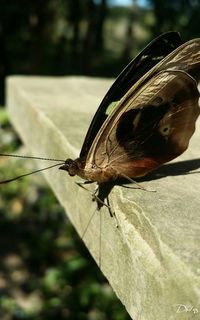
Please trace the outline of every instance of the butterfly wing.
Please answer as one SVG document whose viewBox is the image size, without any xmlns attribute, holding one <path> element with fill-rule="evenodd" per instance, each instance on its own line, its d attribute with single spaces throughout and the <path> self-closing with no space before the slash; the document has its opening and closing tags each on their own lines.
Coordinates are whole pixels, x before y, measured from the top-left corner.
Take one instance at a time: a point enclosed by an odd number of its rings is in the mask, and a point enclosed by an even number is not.
<svg viewBox="0 0 200 320">
<path fill-rule="evenodd" d="M 182 153 L 187 147 L 190 139 L 195 129 L 195 122 L 199 114 L 199 108 L 198 103 L 199 95 L 196 82 L 190 75 L 183 71 L 177 70 L 169 70 L 160 72 L 146 82 L 137 92 L 132 95 L 127 95 L 126 99 L 122 101 L 115 112 L 115 116 L 111 117 L 107 124 L 102 130 L 90 153 L 86 163 L 85 171 L 91 171 L 91 167 L 101 168 L 103 175 L 95 178 L 99 183 L 113 178 L 113 176 L 134 178 L 135 177 L 142 176 L 164 163 L 173 159 Z"/>
<path fill-rule="evenodd" d="M 119 101 L 122 97 L 131 87 L 135 83 L 147 72 L 160 61 L 171 52 L 182 44 L 181 38 L 177 32 L 168 32 L 163 34 L 155 39 L 134 59 L 130 62 L 127 66 L 120 74 L 107 93 L 101 103 L 91 123 L 86 136 L 80 153 L 80 157 L 82 158 L 86 157 L 89 150 L 98 132 L 102 125 L 105 121 L 108 115 L 106 111 L 108 107 L 113 101 Z"/>
</svg>

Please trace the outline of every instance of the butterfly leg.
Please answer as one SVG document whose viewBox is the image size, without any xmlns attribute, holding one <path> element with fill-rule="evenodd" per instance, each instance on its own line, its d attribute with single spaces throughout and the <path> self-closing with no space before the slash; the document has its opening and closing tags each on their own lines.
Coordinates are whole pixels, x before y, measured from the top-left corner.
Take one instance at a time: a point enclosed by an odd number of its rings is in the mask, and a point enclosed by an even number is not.
<svg viewBox="0 0 200 320">
<path fill-rule="evenodd" d="M 124 175 L 122 176 L 130 182 L 135 184 L 138 188 L 139 189 L 143 190 L 144 191 L 152 192 L 156 192 L 156 190 L 153 190 L 147 189 L 141 185 L 141 184 L 127 176 Z M 136 188 L 130 187 L 128 187 L 123 184 L 120 185 L 126 188 L 134 189 Z"/>
<path fill-rule="evenodd" d="M 82 185 L 89 184 L 95 183 L 93 182 L 95 181 L 85 180 L 83 181 L 78 181 L 74 182 L 79 186 L 82 187 Z"/>
<path fill-rule="evenodd" d="M 81 236 L 81 240 L 82 239 L 84 238 L 89 227 L 92 220 L 93 220 L 94 216 L 96 213 L 99 214 L 99 250 L 98 261 L 97 263 L 100 268 L 101 266 L 101 258 L 102 242 L 102 216 L 101 212 L 98 211 L 98 208 L 96 208 L 90 217 L 87 223 Z"/>
<path fill-rule="evenodd" d="M 117 217 L 115 213 L 115 211 L 113 211 L 110 205 L 109 197 L 107 196 L 106 200 L 107 204 L 109 207 L 109 211 L 110 217 L 115 219 L 116 223 L 116 228 L 119 228 L 119 223 Z"/>
<path fill-rule="evenodd" d="M 97 185 L 94 192 L 93 192 L 89 190 L 85 187 L 83 186 L 86 184 L 90 184 L 95 182 L 93 181 L 89 181 L 88 180 L 84 181 L 76 182 L 77 185 L 87 191 L 92 195 L 92 201 L 96 201 L 97 205 L 97 209 L 100 210 L 100 209 L 103 205 L 107 207 L 109 210 L 109 206 L 96 194 L 99 192 L 99 186 Z"/>
<path fill-rule="evenodd" d="M 111 216 L 111 217 L 114 216 L 110 213 L 111 211 L 110 205 L 107 204 L 102 200 L 94 193 L 92 193 L 92 201 L 96 201 L 97 205 L 97 209 L 100 210 L 102 206 L 106 206 L 108 209 Z"/>
</svg>

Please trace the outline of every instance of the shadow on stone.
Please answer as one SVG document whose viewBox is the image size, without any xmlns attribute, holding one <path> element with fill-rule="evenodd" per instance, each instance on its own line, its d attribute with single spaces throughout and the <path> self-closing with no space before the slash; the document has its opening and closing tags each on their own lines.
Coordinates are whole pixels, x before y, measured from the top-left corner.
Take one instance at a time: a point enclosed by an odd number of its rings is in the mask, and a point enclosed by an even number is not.
<svg viewBox="0 0 200 320">
<path fill-rule="evenodd" d="M 181 161 L 174 163 L 170 163 L 162 166 L 156 170 L 145 176 L 138 179 L 137 180 L 138 182 L 154 180 L 160 179 L 169 176 L 177 176 L 182 175 L 200 173 L 196 171 L 193 170 L 196 170 L 200 168 L 200 159 L 193 159 L 191 160 Z"/>
<path fill-rule="evenodd" d="M 192 159 L 194 160 L 179 161 L 181 162 L 171 163 L 162 166 L 156 170 L 143 177 L 139 178 L 136 179 L 137 183 L 154 180 L 160 179 L 169 176 L 176 176 L 190 174 L 200 173 L 200 172 L 194 171 L 200 168 L 200 159 Z M 122 186 L 126 188 L 137 189 L 140 187 L 136 185 L 130 186 L 126 186 L 133 183 L 130 182 L 125 179 L 119 179 L 115 181 L 107 183 L 100 184 L 98 190 L 98 198 L 102 201 L 100 202 L 97 201 L 98 210 L 100 210 L 106 199 L 108 206 L 109 204 L 109 195 L 115 185 Z"/>
</svg>

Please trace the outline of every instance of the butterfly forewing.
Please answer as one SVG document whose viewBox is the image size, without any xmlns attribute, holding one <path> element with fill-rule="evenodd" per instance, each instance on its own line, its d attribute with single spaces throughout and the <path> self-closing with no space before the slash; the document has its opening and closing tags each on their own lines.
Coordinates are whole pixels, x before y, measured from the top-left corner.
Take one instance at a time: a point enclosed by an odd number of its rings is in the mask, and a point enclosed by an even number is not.
<svg viewBox="0 0 200 320">
<path fill-rule="evenodd" d="M 189 41 L 181 46 L 164 59 L 162 63 L 160 63 L 158 67 L 158 71 L 161 70 L 165 69 L 180 70 L 186 71 L 188 73 L 198 82 L 200 78 L 200 39 L 194 39 L 190 41 Z"/>
<path fill-rule="evenodd" d="M 80 157 L 85 157 L 89 150 L 96 135 L 104 122 L 108 116 L 106 112 L 107 108 L 113 101 L 117 101 L 121 99 L 126 92 L 146 73 L 166 56 L 176 48 L 182 44 L 182 40 L 177 32 L 168 32 L 161 35 L 152 41 L 143 51 L 139 53 L 137 57 L 130 62 L 126 68 L 122 71 L 106 94 L 99 107 L 91 123 L 86 136 L 80 153 Z"/>
<path fill-rule="evenodd" d="M 200 39 L 194 39 L 187 42 L 182 45 L 171 53 L 154 67 L 134 84 L 127 93 L 127 94 L 123 96 L 123 100 L 127 99 L 127 96 L 130 95 L 136 94 L 137 90 L 147 82 L 150 78 L 154 76 L 159 72 L 165 70 L 182 70 L 193 76 L 198 83 L 200 76 Z"/>
<path fill-rule="evenodd" d="M 164 163 L 173 159 L 182 153 L 187 147 L 190 139 L 195 129 L 195 123 L 199 113 L 199 108 L 198 104 L 199 94 L 197 87 L 197 83 L 200 77 L 200 39 L 194 39 L 178 47 L 165 57 L 154 56 L 156 63 L 148 69 L 148 63 L 143 65 L 142 60 L 147 61 L 144 54 L 146 49 L 128 66 L 111 88 L 99 108 L 91 124 L 79 158 L 74 161 L 68 159 L 63 167 L 71 176 L 76 174 L 85 179 L 103 183 L 120 177 L 133 178 L 142 176 Z M 130 72 L 137 69 L 138 65 L 142 67 L 141 77 L 135 76 Z M 121 83 L 128 91 L 120 90 L 119 96 L 114 91 Z M 97 123 L 98 114 L 102 115 L 109 109 L 104 120 L 100 119 L 100 127 Z M 110 109 L 106 100 L 115 104 L 114 108 Z M 112 101 L 110 97 L 115 98 L 119 97 L 119 101 Z M 124 85 L 124 78 L 128 82 L 128 86 Z M 149 48 L 150 52 L 154 45 L 150 44 Z M 166 36 L 160 37 L 163 41 Z M 145 67 L 148 70 L 145 74 Z"/>
</svg>

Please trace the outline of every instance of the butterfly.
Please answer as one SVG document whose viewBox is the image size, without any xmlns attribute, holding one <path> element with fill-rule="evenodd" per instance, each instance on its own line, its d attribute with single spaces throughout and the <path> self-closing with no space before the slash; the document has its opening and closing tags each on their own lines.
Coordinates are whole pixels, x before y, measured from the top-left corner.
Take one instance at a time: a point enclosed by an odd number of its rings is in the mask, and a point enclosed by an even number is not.
<svg viewBox="0 0 200 320">
<path fill-rule="evenodd" d="M 197 86 L 200 75 L 200 39 L 196 39 L 183 43 L 178 33 L 174 32 L 167 32 L 154 39 L 136 58 L 131 61 L 118 77 L 105 96 L 96 112 L 86 135 L 79 157 L 75 160 L 67 159 L 60 169 L 65 170 L 72 176 L 78 175 L 86 181 L 97 182 L 99 185 L 122 178 L 129 180 L 143 176 L 167 162 L 182 154 L 187 148 L 191 137 L 195 130 L 195 123 L 199 115 L 199 92 Z"/>
<path fill-rule="evenodd" d="M 200 39 L 193 39 L 183 44 L 178 32 L 167 32 L 154 39 L 137 57 L 130 62 L 117 78 L 103 99 L 90 125 L 78 158 L 74 160 L 70 159 L 64 160 L 48 159 L 42 158 L 43 160 L 62 161 L 62 163 L 45 168 L 46 169 L 59 165 L 61 170 L 66 170 L 70 176 L 78 175 L 87 182 L 97 182 L 99 188 L 109 182 L 114 182 L 121 177 L 131 181 L 147 174 L 158 167 L 182 154 L 187 148 L 191 137 L 195 130 L 195 123 L 199 115 L 199 92 L 197 86 L 200 76 Z M 29 173 L 21 176 L 0 182 L 1 184 L 9 182 L 33 173 Z M 37 157 L 28 157 L 36 159 L 42 159 Z M 33 172 L 43 171 L 41 169 Z"/>
</svg>

